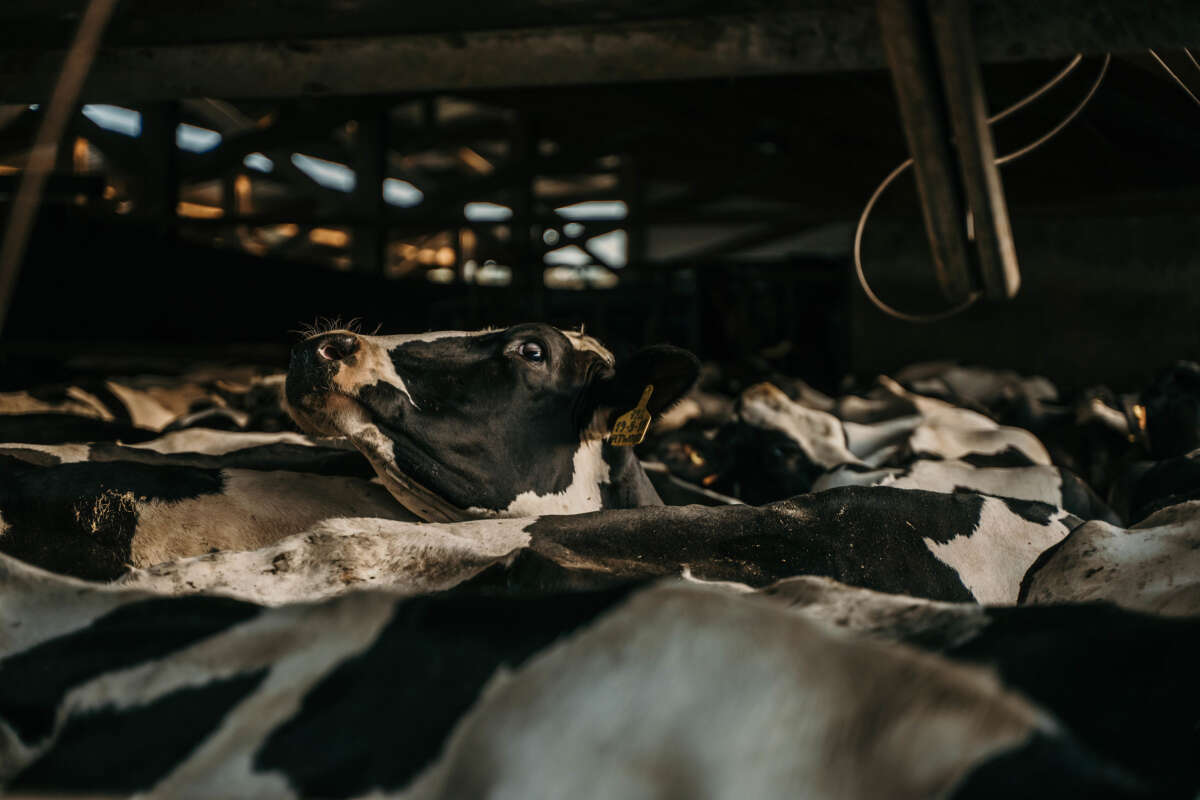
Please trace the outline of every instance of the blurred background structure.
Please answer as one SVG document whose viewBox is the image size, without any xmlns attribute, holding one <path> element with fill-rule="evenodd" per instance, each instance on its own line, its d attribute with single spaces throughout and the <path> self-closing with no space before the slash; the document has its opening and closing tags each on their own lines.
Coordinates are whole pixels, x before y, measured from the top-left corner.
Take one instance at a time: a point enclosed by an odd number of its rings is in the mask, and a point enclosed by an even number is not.
<svg viewBox="0 0 1200 800">
<path fill-rule="evenodd" d="M 17 387 L 64 364 L 206 358 L 283 364 L 293 329 L 318 317 L 357 317 L 388 332 L 480 327 L 533 319 L 586 328 L 619 349 L 666 339 L 718 360 L 762 359 L 821 388 L 916 361 L 952 357 L 1052 375 L 1064 387 L 1142 379 L 1161 363 L 1200 354 L 1200 103 L 1200 66 L 1186 47 L 1200 44 L 1200 16 L 1191 2 L 973 0 L 968 34 L 991 112 L 1026 96 L 1081 52 L 1084 64 L 1043 97 L 994 127 L 995 152 L 1010 152 L 1048 131 L 1085 95 L 1106 52 L 1114 54 L 1108 77 L 1080 116 L 1053 141 L 1001 173 L 1023 287 L 1012 302 L 983 301 L 952 320 L 919 327 L 888 318 L 864 300 L 848 261 L 854 225 L 871 191 L 909 152 L 878 15 L 890 2 L 807 0 L 765 3 L 510 0 L 404 7 L 382 0 L 246 0 L 188 4 L 125 0 L 118 5 L 61 146 L 0 340 L 0 386 Z M 0 212 L 7 212 L 85 0 L 46 0 L 0 6 Z M 917 311 L 944 308 L 912 176 L 905 176 L 885 195 L 866 232 L 864 259 L 873 284 L 888 302 Z"/>
</svg>

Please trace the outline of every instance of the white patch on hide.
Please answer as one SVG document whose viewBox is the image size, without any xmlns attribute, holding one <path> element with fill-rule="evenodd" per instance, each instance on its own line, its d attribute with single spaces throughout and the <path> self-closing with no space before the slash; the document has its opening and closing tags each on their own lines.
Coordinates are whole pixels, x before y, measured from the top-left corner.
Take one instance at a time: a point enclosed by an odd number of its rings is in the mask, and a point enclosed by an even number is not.
<svg viewBox="0 0 1200 800">
<path fill-rule="evenodd" d="M 1069 515 L 1059 509 L 1045 525 L 1029 521 L 1010 511 L 1002 500 L 984 496 L 979 521 L 974 530 L 966 534 L 957 534 L 949 542 L 941 543 L 923 537 L 925 545 L 933 555 L 953 569 L 978 603 L 994 605 L 1012 605 L 1016 603 L 1022 577 L 1040 554 L 1067 536 L 1069 529 L 1063 520 Z"/>
<path fill-rule="evenodd" d="M 1200 502 L 1193 501 L 1165 508 L 1129 529 L 1123 529 L 1101 521 L 1090 521 L 1075 529 L 1058 550 L 1030 578 L 1026 604 L 1070 603 L 1108 601 L 1130 609 L 1157 614 L 1182 615 L 1200 615 Z"/>
<path fill-rule="evenodd" d="M 134 710 L 175 692 L 265 669 L 269 672 L 259 685 L 228 711 L 217 726 L 147 794 L 156 797 L 294 797 L 285 776 L 272 772 L 256 772 L 253 763 L 256 752 L 276 728 L 299 711 L 305 695 L 335 667 L 369 648 L 393 614 L 394 599 L 381 595 L 359 594 L 324 604 L 272 610 L 166 656 L 123 670 L 109 672 L 67 693 L 58 712 L 77 716 L 105 709 Z"/>
<path fill-rule="evenodd" d="M 222 492 L 173 502 L 131 497 L 139 518 L 131 545 L 131 558 L 134 566 L 145 566 L 216 550 L 251 550 L 265 546 L 307 529 L 323 520 L 360 514 L 388 519 L 410 519 L 410 515 L 394 503 L 386 491 L 360 478 L 276 471 L 230 469 L 223 471 L 225 486 Z"/>
<path fill-rule="evenodd" d="M 922 419 L 919 415 L 908 415 L 869 424 L 865 424 L 843 421 L 842 425 L 849 450 L 868 464 L 875 465 L 882 463 L 902 446 L 921 423 Z"/>
<path fill-rule="evenodd" d="M 311 602 L 369 586 L 405 595 L 447 590 L 502 561 L 531 542 L 526 529 L 534 519 L 491 519 L 452 523 L 401 522 L 374 518 L 328 519 L 305 531 L 258 550 L 214 553 L 135 570 L 118 580 L 119 584 L 167 594 L 216 593 L 266 605 Z"/>
<path fill-rule="evenodd" d="M 573 457 L 573 471 L 571 484 L 561 492 L 542 494 L 529 490 L 518 495 L 506 508 L 499 510 L 476 507 L 469 507 L 466 512 L 479 517 L 527 517 L 556 514 L 574 514 L 600 510 L 602 506 L 601 485 L 610 481 L 610 468 L 602 453 L 603 442 L 598 439 L 589 439 L 581 442 Z"/>
<path fill-rule="evenodd" d="M 827 577 L 810 575 L 784 579 L 756 592 L 770 602 L 782 604 L 792 611 L 831 627 L 849 630 L 858 634 L 891 641 L 911 641 L 931 633 L 937 634 L 941 646 L 954 647 L 970 639 L 989 624 L 989 618 L 982 606 L 972 603 L 940 602 L 845 585 Z"/>
<path fill-rule="evenodd" d="M 294 432 L 263 433 L 257 432 L 237 432 L 200 428 L 193 428 L 169 433 L 149 441 L 124 446 L 149 450 L 162 454 L 195 453 L 210 455 L 223 455 L 240 450 L 264 445 L 287 444 L 306 446 L 330 446 L 325 442 Z"/>
<path fill-rule="evenodd" d="M 888 376 L 879 376 L 878 384 L 891 394 L 912 402 L 923 419 L 908 440 L 911 452 L 932 454 L 948 460 L 961 458 L 969 454 L 995 454 L 1013 446 L 1036 464 L 1047 465 L 1052 463 L 1044 446 L 1032 433 L 1019 428 L 1002 426 L 983 414 L 958 407 L 944 401 L 909 392 Z"/>
<path fill-rule="evenodd" d="M 112 381 L 106 381 L 105 385 L 125 406 L 129 413 L 132 424 L 157 431 L 161 430 L 175 420 L 180 415 L 169 409 L 145 392 L 122 385 Z"/>
<path fill-rule="evenodd" d="M 57 403 L 47 402 L 34 397 L 27 391 L 8 392 L 0 393 L 0 415 L 31 413 L 63 413 L 112 421 L 114 416 L 95 396 L 72 385 L 65 392 L 67 400 Z"/>
<path fill-rule="evenodd" d="M 11 448 L 18 450 L 30 450 L 56 456 L 63 464 L 84 462 L 89 460 L 90 448 L 88 444 L 69 444 L 51 445 L 13 442 L 0 444 L 0 451 Z M 12 457 L 21 458 L 20 454 L 14 453 Z"/>
<path fill-rule="evenodd" d="M 908 468 L 894 468 L 863 472 L 840 470 L 822 476 L 814 483 L 813 492 L 824 491 L 843 486 L 887 486 L 944 493 L 952 493 L 960 487 L 981 493 L 1045 503 L 1057 507 L 1062 504 L 1062 486 L 1061 475 L 1055 467 L 1037 466 L 1006 468 L 992 467 L 978 468 L 961 461 L 918 460 Z"/>
<path fill-rule="evenodd" d="M 48 640 L 85 627 L 96 619 L 121 605 L 141 598 L 143 594 L 53 573 L 4 554 L 0 555 L 0 659 Z M 0 762 L 5 751 L 0 747 Z M 13 620 L 22 623 L 13 626 Z"/>
<path fill-rule="evenodd" d="M 768 602 L 701 587 L 676 584 L 647 591 L 534 656 L 515 673 L 491 680 L 472 709 L 459 719 L 439 758 L 404 793 L 409 800 L 486 795 L 496 798 L 571 797 L 633 798 L 687 796 L 766 798 L 795 796 L 854 798 L 945 797 L 973 766 L 1024 741 L 1035 729 L 1052 730 L 1052 722 L 1015 692 L 1006 691 L 993 674 L 894 644 L 857 640 L 823 628 Z"/>
<path fill-rule="evenodd" d="M 741 418 L 750 425 L 782 432 L 798 444 L 813 463 L 828 469 L 843 464 L 858 464 L 862 462 L 847 447 L 846 436 L 840 421 L 833 415 L 794 403 L 778 388 L 768 383 L 761 383 L 747 389 L 741 396 Z"/>
<path fill-rule="evenodd" d="M 1048 454 L 1041 442 L 1030 432 L 1017 428 L 997 426 L 990 429 L 961 427 L 958 420 L 940 417 L 925 420 L 913 433 L 909 440 L 911 452 L 933 454 L 949 460 L 958 459 L 971 454 L 993 454 L 1002 452 L 1010 447 L 1015 448 L 1036 464 L 1047 465 L 1052 463 Z"/>
</svg>

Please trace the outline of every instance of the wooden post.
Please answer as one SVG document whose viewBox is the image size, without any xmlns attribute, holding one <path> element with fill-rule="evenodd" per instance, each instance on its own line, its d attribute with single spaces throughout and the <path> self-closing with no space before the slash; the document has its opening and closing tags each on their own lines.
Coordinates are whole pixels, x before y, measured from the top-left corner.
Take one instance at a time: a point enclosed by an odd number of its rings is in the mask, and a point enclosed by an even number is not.
<svg viewBox="0 0 1200 800">
<path fill-rule="evenodd" d="M 933 43 L 924 14 L 924 4 L 919 0 L 878 0 L 877 6 L 885 54 L 890 68 L 905 136 L 914 163 L 913 168 L 938 281 L 947 300 L 953 303 L 963 302 L 973 289 L 965 226 L 966 204 L 959 184 L 955 159 L 950 142 L 951 128 L 933 51 Z"/>
<path fill-rule="evenodd" d="M 968 4 L 959 0 L 927 0 L 942 78 L 943 89 L 946 97 L 962 181 L 972 216 L 973 236 L 983 290 L 989 299 L 999 300 L 1013 298 L 1020 287 L 1020 274 L 1000 174 L 995 162 L 995 148 L 988 120 L 988 110 L 970 24 Z"/>
<path fill-rule="evenodd" d="M 958 304 L 980 288 L 989 299 L 1007 299 L 1015 296 L 1020 284 L 1019 269 L 987 114 L 987 106 L 966 3 L 961 0 L 876 0 L 884 48 L 891 72 L 913 167 L 938 280 L 947 299 Z"/>
</svg>

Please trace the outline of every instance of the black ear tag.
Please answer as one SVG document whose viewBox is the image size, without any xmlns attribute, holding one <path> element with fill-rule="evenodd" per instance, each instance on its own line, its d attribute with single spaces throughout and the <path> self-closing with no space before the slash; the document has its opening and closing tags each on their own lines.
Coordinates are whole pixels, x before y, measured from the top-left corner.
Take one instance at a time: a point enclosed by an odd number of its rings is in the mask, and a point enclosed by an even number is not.
<svg viewBox="0 0 1200 800">
<path fill-rule="evenodd" d="M 609 441 L 612 446 L 634 446 L 639 444 L 644 440 L 651 421 L 651 416 L 646 407 L 654 389 L 653 385 L 647 385 L 644 390 L 636 407 L 618 418 L 613 427 Z"/>
</svg>

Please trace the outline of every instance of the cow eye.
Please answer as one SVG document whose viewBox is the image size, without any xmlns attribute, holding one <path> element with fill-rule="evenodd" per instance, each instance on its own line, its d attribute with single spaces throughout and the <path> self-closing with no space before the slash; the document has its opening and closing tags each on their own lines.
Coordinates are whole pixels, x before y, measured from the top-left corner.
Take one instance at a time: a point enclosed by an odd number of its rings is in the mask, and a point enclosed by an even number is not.
<svg viewBox="0 0 1200 800">
<path fill-rule="evenodd" d="M 518 349 L 518 354 L 528 361 L 536 363 L 541 363 L 546 359 L 542 345 L 536 342 L 523 342 Z"/>
</svg>

